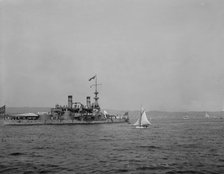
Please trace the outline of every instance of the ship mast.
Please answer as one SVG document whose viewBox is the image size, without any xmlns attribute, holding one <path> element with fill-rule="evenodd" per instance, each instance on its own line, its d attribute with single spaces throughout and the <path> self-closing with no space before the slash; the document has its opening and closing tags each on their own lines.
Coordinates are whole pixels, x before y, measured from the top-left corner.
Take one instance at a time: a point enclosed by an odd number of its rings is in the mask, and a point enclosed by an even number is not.
<svg viewBox="0 0 224 174">
<path fill-rule="evenodd" d="M 99 108 L 98 100 L 100 98 L 97 96 L 99 93 L 97 90 L 97 84 L 98 86 L 97 81 L 97 76 L 96 74 L 95 83 L 95 93 L 94 91 L 95 97 L 94 96 L 95 102 L 95 108 Z"/>
<path fill-rule="evenodd" d="M 97 81 L 97 75 L 95 75 L 95 84 L 94 84 L 89 87 L 95 86 L 95 90 L 94 95 L 95 93 L 94 101 L 95 99 L 94 105 L 93 105 L 95 109 L 99 109 L 100 111 L 100 107 L 98 103 L 99 96 L 98 98 L 99 91 L 98 93 L 97 86 L 102 84 L 98 84 Z"/>
</svg>

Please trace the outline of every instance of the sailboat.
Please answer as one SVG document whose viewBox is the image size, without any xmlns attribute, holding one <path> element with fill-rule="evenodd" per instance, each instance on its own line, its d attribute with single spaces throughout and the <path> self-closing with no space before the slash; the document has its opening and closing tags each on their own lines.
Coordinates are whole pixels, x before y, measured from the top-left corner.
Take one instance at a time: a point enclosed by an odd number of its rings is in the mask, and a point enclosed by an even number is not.
<svg viewBox="0 0 224 174">
<path fill-rule="evenodd" d="M 210 117 L 208 113 L 206 111 L 205 116 L 205 118 L 209 118 Z"/>
<path fill-rule="evenodd" d="M 190 116 L 186 115 L 182 118 L 185 119 L 189 119 L 189 117 Z"/>
<path fill-rule="evenodd" d="M 137 127 L 135 128 L 146 128 L 150 125 L 152 124 L 150 122 L 147 118 L 146 113 L 142 108 L 141 114 L 140 112 L 140 116 L 134 125 L 133 123 L 133 125 Z"/>
</svg>

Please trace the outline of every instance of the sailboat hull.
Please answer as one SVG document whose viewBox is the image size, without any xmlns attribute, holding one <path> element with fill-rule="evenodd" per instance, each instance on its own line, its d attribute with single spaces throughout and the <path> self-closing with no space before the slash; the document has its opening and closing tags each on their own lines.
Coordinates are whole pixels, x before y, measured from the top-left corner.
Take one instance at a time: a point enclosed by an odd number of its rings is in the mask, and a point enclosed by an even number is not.
<svg viewBox="0 0 224 174">
<path fill-rule="evenodd" d="M 146 127 L 136 126 L 137 129 L 148 128 Z"/>
<path fill-rule="evenodd" d="M 150 125 L 152 124 L 148 121 L 145 111 L 141 112 L 141 114 L 139 118 L 134 125 L 135 126 L 137 127 L 135 128 L 148 128 L 149 124 Z"/>
<path fill-rule="evenodd" d="M 136 126 L 136 128 L 140 128 L 140 129 L 144 128 L 148 128 L 150 126 L 146 125 L 148 126 Z"/>
</svg>

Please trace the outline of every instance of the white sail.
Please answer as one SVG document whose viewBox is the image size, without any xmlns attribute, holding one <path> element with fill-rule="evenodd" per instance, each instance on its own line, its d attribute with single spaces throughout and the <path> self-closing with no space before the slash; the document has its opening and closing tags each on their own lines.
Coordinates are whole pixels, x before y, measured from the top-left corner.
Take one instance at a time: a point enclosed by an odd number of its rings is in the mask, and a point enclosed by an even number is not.
<svg viewBox="0 0 224 174">
<path fill-rule="evenodd" d="M 208 113 L 206 111 L 205 117 L 208 118 L 210 117 Z"/>
<path fill-rule="evenodd" d="M 151 124 L 147 118 L 145 111 L 142 113 L 141 124 L 142 125 L 150 125 Z"/>
<path fill-rule="evenodd" d="M 136 126 L 140 124 L 139 123 L 140 118 L 138 118 L 138 120 L 132 125 Z"/>
<path fill-rule="evenodd" d="M 144 110 L 142 110 L 141 114 L 137 121 L 132 125 L 137 126 L 141 126 L 139 127 L 143 126 L 146 126 L 151 125 L 150 121 L 148 120 L 146 114 Z"/>
</svg>

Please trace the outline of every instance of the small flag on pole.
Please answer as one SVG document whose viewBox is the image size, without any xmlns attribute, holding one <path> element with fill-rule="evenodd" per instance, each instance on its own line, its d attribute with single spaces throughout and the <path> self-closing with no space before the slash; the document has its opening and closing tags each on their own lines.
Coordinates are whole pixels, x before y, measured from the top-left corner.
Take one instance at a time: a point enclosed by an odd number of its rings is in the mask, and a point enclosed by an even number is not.
<svg viewBox="0 0 224 174">
<path fill-rule="evenodd" d="M 90 81 L 96 78 L 96 74 L 95 76 L 92 77 L 88 80 Z"/>
</svg>

